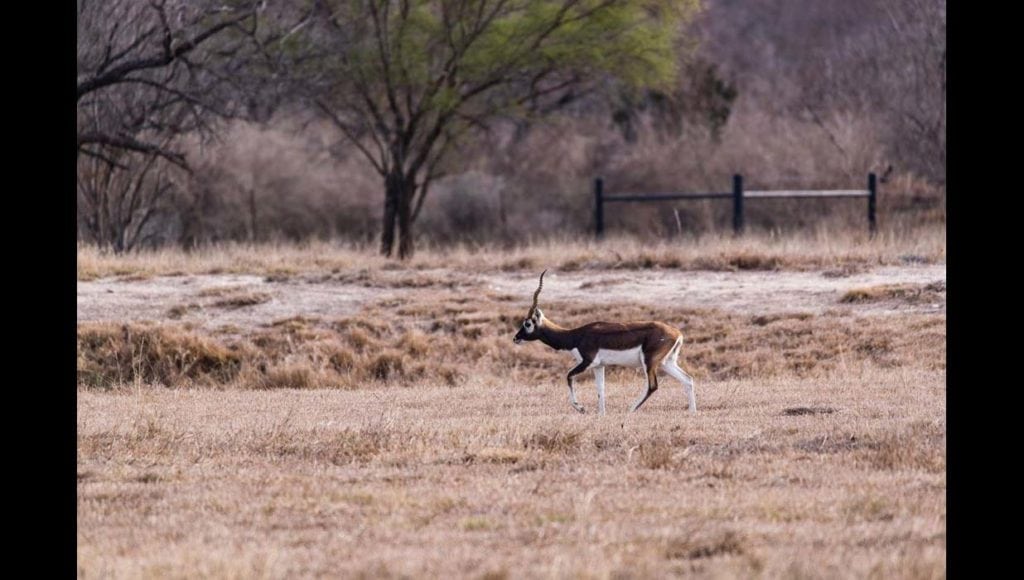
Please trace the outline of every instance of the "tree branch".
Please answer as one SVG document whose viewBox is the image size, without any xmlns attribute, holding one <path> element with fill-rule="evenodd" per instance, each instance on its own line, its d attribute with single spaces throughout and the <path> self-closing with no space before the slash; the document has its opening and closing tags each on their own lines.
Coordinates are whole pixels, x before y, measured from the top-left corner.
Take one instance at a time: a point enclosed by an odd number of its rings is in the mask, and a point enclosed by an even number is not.
<svg viewBox="0 0 1024 580">
<path fill-rule="evenodd" d="M 188 54 L 221 31 L 234 26 L 253 16 L 255 12 L 255 8 L 251 8 L 237 16 L 213 25 L 200 32 L 190 39 L 172 47 L 171 37 L 169 29 L 165 31 L 164 46 L 160 54 L 156 54 L 122 63 L 105 71 L 99 71 L 95 74 L 77 83 L 77 100 L 92 92 L 120 82 L 129 74 L 137 71 L 158 68 L 165 66 L 184 55 Z"/>
<path fill-rule="evenodd" d="M 373 155 L 361 142 L 355 132 L 329 107 L 320 99 L 315 99 L 315 104 L 345 135 L 363 154 L 371 163 L 381 176 L 386 174 L 385 159 L 378 160 Z"/>
<path fill-rule="evenodd" d="M 183 155 L 165 149 L 160 146 L 138 140 L 130 136 L 114 136 L 101 133 L 89 132 L 78 134 L 78 149 L 83 152 L 84 145 L 95 144 L 118 148 L 143 153 L 157 155 L 186 170 L 190 171 Z"/>
</svg>

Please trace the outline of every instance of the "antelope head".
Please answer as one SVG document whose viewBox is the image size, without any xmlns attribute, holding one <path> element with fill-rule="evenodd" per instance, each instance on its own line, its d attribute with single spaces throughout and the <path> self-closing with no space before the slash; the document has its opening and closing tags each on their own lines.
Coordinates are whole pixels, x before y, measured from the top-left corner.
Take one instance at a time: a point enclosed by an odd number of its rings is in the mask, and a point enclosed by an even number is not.
<svg viewBox="0 0 1024 580">
<path fill-rule="evenodd" d="M 525 340 L 529 341 L 539 339 L 539 334 L 537 331 L 544 321 L 544 314 L 538 307 L 538 301 L 539 295 L 543 286 L 543 278 L 546 270 L 541 274 L 539 285 L 533 297 L 533 303 L 529 311 L 527 316 L 523 321 L 520 328 L 513 339 L 515 344 L 518 344 Z"/>
</svg>

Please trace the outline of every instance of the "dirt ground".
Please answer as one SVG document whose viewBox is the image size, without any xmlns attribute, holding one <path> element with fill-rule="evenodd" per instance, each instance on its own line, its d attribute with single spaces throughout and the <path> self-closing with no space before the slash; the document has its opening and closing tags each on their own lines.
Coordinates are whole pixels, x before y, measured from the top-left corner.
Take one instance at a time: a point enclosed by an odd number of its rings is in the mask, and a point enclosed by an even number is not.
<svg viewBox="0 0 1024 580">
<path fill-rule="evenodd" d="M 704 271 L 550 272 L 546 275 L 544 294 L 546 300 L 595 304 L 595 318 L 600 318 L 600 304 L 628 302 L 659 305 L 671 302 L 686 308 L 711 308 L 748 314 L 763 314 L 794 311 L 817 313 L 836 308 L 866 314 L 882 314 L 896 312 L 945 312 L 945 297 L 933 302 L 913 303 L 894 301 L 849 306 L 838 302 L 845 292 L 857 288 L 899 284 L 922 285 L 945 281 L 945 264 L 895 267 L 881 267 L 857 273 L 833 272 L 710 272 Z M 420 292 L 420 286 L 393 287 L 403 282 L 402 274 L 385 272 L 372 279 L 340 279 L 329 276 L 275 279 L 262 276 L 228 275 L 165 276 L 131 281 L 115 278 L 78 282 L 78 322 L 145 320 L 167 319 L 169 308 L 190 304 L 198 306 L 183 318 L 210 329 L 230 324 L 243 328 L 268 321 L 298 316 L 343 316 L 357 312 L 370 299 L 399 299 Z M 466 292 L 492 291 L 521 297 L 527 307 L 538 282 L 535 274 L 507 273 L 467 274 L 443 270 L 418 271 L 417 278 L 433 285 L 451 284 L 454 298 Z M 264 294 L 268 301 L 237 309 L 202 307 L 218 293 Z"/>
</svg>

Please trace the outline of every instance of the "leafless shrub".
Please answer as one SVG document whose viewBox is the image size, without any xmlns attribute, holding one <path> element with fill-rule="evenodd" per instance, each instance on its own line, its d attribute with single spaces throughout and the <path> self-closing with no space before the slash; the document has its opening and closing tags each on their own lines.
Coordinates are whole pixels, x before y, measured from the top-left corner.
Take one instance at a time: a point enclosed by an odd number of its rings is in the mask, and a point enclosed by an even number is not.
<svg viewBox="0 0 1024 580">
<path fill-rule="evenodd" d="M 80 156 L 78 160 L 78 211 L 80 236 L 103 249 L 108 249 L 118 254 L 144 247 L 154 247 L 165 240 L 160 240 L 157 221 L 171 212 L 176 189 L 167 162 L 155 154 L 138 155 L 115 151 L 109 153 L 110 159 L 101 159 L 89 156 Z"/>
</svg>

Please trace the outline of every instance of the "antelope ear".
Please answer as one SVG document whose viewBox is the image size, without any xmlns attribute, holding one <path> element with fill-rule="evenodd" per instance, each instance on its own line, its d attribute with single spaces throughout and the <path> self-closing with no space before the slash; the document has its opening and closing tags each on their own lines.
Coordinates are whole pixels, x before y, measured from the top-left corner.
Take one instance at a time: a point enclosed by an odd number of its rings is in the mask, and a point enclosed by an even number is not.
<svg viewBox="0 0 1024 580">
<path fill-rule="evenodd" d="M 534 315 L 533 314 L 533 319 L 538 322 L 542 320 L 544 316 L 543 312 L 538 308 L 537 310 L 536 308 Z"/>
</svg>

